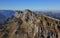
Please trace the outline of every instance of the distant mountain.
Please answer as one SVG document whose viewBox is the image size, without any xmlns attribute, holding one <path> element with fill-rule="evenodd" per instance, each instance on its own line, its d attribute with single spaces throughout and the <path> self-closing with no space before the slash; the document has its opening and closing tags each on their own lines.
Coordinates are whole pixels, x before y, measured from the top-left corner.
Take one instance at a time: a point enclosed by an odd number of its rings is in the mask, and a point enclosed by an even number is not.
<svg viewBox="0 0 60 38">
<path fill-rule="evenodd" d="M 14 11 L 12 10 L 0 10 L 0 13 L 6 16 L 7 18 L 14 14 Z"/>
<path fill-rule="evenodd" d="M 48 16 L 52 17 L 56 19 L 59 19 L 60 21 L 60 11 L 58 10 L 54 11 L 35 11 L 36 14 L 41 15 L 39 14 L 44 14 Z"/>
<path fill-rule="evenodd" d="M 45 15 L 52 17 L 56 19 L 59 19 L 60 21 L 60 13 L 58 12 L 48 12 L 44 14 L 47 14 Z"/>
<path fill-rule="evenodd" d="M 14 14 L 14 11 L 12 10 L 0 10 L 0 24 L 4 22 L 4 20 L 5 20 L 10 17 Z"/>
<path fill-rule="evenodd" d="M 0 24 L 3 23 L 4 20 L 6 20 L 6 16 L 4 16 L 4 15 L 0 13 Z"/>
</svg>

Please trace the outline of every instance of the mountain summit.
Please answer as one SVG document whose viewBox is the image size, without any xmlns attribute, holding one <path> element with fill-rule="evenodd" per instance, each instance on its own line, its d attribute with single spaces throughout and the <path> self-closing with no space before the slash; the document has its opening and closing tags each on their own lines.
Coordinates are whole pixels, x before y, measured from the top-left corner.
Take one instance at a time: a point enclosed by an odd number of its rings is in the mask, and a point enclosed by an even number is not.
<svg viewBox="0 0 60 38">
<path fill-rule="evenodd" d="M 12 15 L 10 19 L 9 17 L 4 23 L 2 26 L 2 28 L 0 30 L 0 38 L 45 38 L 43 37 L 47 38 L 51 37 L 54 38 L 58 38 L 60 33 L 60 27 L 59 29 L 60 25 L 59 27 L 60 23 L 60 20 L 47 16 L 43 14 L 37 15 L 33 12 L 28 9 L 26 9 L 22 12 L 23 11 L 15 11 L 14 15 L 13 16 Z"/>
</svg>

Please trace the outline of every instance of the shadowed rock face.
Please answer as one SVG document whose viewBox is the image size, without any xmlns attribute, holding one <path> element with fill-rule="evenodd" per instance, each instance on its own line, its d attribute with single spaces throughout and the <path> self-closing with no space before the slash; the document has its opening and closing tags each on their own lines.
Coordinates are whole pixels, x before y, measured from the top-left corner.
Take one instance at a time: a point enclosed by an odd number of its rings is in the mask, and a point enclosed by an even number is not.
<svg viewBox="0 0 60 38">
<path fill-rule="evenodd" d="M 5 25 L 4 23 L 2 30 L 0 30 L 0 38 L 58 38 L 59 36 L 58 32 L 59 33 L 58 27 L 59 28 L 58 26 L 57 28 L 58 24 L 60 25 L 59 23 L 60 21 L 53 19 L 43 15 L 38 16 L 34 13 L 28 9 L 27 9 L 25 10 L 23 11 L 25 12 L 21 13 L 18 11 L 16 11 L 13 17 L 8 19 L 9 20 L 5 21 Z M 58 23 L 56 25 L 56 20 Z M 54 25 L 54 26 L 53 27 L 53 25 Z"/>
</svg>

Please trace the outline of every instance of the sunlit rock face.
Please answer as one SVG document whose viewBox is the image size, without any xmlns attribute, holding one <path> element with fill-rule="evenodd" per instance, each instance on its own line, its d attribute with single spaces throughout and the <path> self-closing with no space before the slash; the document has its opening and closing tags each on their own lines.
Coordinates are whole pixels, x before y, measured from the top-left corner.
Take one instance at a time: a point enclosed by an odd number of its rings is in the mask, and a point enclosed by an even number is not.
<svg viewBox="0 0 60 38">
<path fill-rule="evenodd" d="M 20 13 L 19 11 L 16 11 L 16 13 L 14 14 L 14 16 L 12 16 L 12 18 L 7 19 L 7 21 L 6 20 L 4 25 L 4 29 L 2 30 L 3 31 L 2 34 L 1 38 L 34 38 L 35 37 L 35 35 L 38 32 L 38 28 L 36 24 L 36 21 L 37 19 L 36 18 L 35 15 L 32 13 L 32 11 L 29 10 L 28 9 L 24 10 L 23 13 Z M 7 31 L 5 32 L 5 31 Z M 8 32 L 6 33 L 6 32 Z M 4 31 L 3 30 L 4 30 Z"/>
<path fill-rule="evenodd" d="M 60 37 L 59 33 L 60 35 L 60 27 L 59 29 L 60 25 L 60 20 L 55 19 L 44 15 L 42 14 L 39 16 L 34 13 L 28 9 L 26 9 L 22 12 L 18 11 L 15 12 L 14 16 L 13 16 L 5 21 L 5 24 L 3 24 L 3 28 L 1 29 L 0 30 L 0 38 L 60 38 L 59 35 Z"/>
</svg>

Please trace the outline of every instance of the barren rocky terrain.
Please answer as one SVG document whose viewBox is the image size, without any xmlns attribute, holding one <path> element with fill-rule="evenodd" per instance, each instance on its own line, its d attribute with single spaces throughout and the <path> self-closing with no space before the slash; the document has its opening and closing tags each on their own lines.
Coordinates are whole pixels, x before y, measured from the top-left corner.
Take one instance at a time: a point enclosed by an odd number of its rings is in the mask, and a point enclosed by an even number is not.
<svg viewBox="0 0 60 38">
<path fill-rule="evenodd" d="M 40 15 L 37 15 L 35 13 L 27 9 L 22 12 L 19 11 L 15 11 L 15 14 L 11 18 L 9 18 L 4 23 L 3 25 L 1 26 L 2 28 L 0 29 L 0 38 L 58 38 L 58 36 L 57 33 L 55 31 L 52 32 L 52 37 L 49 37 L 47 34 L 49 33 L 50 31 L 48 32 L 48 30 L 44 29 L 43 25 L 46 23 L 42 24 L 43 21 L 42 21 L 42 18 L 41 17 L 43 17 L 43 14 Z M 40 31 L 40 27 L 42 27 Z M 46 34 L 45 34 L 45 30 L 46 30 Z M 53 34 L 56 34 L 55 36 Z M 41 16 L 42 15 L 42 16 Z M 44 31 L 43 30 L 44 30 Z M 43 35 L 44 34 L 44 35 Z M 45 36 L 46 35 L 46 36 Z"/>
</svg>

